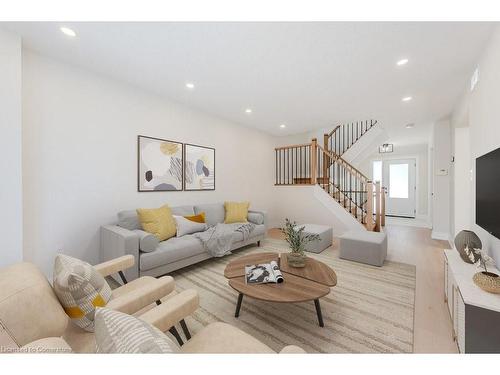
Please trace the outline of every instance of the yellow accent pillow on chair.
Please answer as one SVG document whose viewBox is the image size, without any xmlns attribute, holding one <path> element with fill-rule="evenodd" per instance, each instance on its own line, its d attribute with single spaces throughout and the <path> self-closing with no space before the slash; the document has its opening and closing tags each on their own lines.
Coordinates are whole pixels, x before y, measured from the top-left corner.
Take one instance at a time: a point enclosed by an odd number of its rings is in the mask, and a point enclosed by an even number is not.
<svg viewBox="0 0 500 375">
<path fill-rule="evenodd" d="M 138 217 L 144 231 L 154 234 L 160 241 L 164 241 L 176 235 L 176 224 L 171 211 L 167 204 L 157 209 L 137 209 Z"/>
<path fill-rule="evenodd" d="M 236 223 L 247 222 L 248 211 L 250 202 L 224 202 L 225 212 L 225 224 Z"/>
</svg>

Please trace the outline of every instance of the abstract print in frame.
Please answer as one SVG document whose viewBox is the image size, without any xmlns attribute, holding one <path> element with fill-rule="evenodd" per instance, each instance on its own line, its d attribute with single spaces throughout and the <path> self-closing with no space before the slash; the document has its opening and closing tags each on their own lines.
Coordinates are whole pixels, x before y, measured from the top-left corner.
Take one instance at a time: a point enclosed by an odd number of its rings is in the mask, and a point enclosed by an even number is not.
<svg viewBox="0 0 500 375">
<path fill-rule="evenodd" d="M 162 139 L 138 135 L 138 192 L 166 191 L 182 191 L 183 179 L 183 151 L 182 143 L 175 142 Z"/>
<path fill-rule="evenodd" d="M 184 144 L 185 166 L 185 176 L 184 189 L 187 191 L 202 190 L 215 190 L 215 149 L 191 144 Z"/>
</svg>

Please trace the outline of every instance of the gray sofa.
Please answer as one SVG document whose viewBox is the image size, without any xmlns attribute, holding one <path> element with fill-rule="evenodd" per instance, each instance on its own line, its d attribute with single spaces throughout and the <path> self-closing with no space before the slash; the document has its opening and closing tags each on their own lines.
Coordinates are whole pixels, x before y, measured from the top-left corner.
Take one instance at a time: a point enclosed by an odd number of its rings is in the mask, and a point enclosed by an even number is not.
<svg viewBox="0 0 500 375">
<path fill-rule="evenodd" d="M 105 225 L 101 227 L 101 261 L 105 261 L 129 254 L 135 256 L 135 266 L 125 271 L 125 276 L 129 281 L 142 276 L 150 276 L 157 277 L 210 258 L 212 256 L 204 249 L 200 240 L 191 235 L 179 237 L 174 237 L 162 242 L 156 240 L 142 230 L 135 210 L 118 212 L 118 222 L 113 225 Z M 182 216 L 198 214 L 205 211 L 207 226 L 212 226 L 224 222 L 225 210 L 223 203 L 205 204 L 190 206 L 171 207 L 173 214 Z M 260 245 L 260 241 L 265 237 L 267 229 L 267 220 L 265 212 L 249 210 L 248 221 L 255 223 L 255 229 L 247 240 L 243 242 L 243 235 L 238 232 L 238 236 L 232 246 L 232 251 L 255 242 Z"/>
</svg>

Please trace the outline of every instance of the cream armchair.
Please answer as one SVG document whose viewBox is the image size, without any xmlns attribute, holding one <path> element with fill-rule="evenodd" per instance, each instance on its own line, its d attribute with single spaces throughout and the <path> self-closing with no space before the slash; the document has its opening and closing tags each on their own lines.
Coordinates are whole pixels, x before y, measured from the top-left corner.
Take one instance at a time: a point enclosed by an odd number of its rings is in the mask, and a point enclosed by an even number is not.
<svg viewBox="0 0 500 375">
<path fill-rule="evenodd" d="M 94 334 L 86 331 L 71 323 L 47 279 L 35 265 L 30 263 L 19 263 L 0 270 L 0 345 L 5 351 L 18 350 L 29 352 L 46 351 L 64 352 L 70 350 L 79 353 L 95 353 L 95 341 Z M 166 276 L 161 278 L 145 277 L 137 279 L 114 290 L 107 307 L 115 310 L 134 315 L 140 318 L 142 314 L 147 313 L 156 308 L 155 302 L 161 304 L 162 308 L 168 308 L 175 317 L 196 309 L 198 304 L 196 291 L 187 291 L 178 294 L 174 293 L 175 284 L 173 278 Z M 96 266 L 104 276 L 117 272 L 133 264 L 133 257 L 125 256 Z M 167 328 L 178 340 L 181 345 L 182 341 L 174 325 L 184 318 L 182 316 L 178 321 L 171 320 L 172 326 Z M 162 298 L 165 302 L 159 302 Z M 168 295 L 168 300 L 164 299 Z"/>
<path fill-rule="evenodd" d="M 47 279 L 35 265 L 30 263 L 19 263 L 0 270 L 0 346 L 3 352 L 50 353 L 74 352 L 79 353 L 95 353 L 95 334 L 83 330 L 70 322 Z M 136 310 L 133 315 L 155 326 L 164 332 L 170 331 L 173 326 L 194 312 L 199 307 L 199 298 L 196 290 L 187 290 L 177 293 L 173 290 L 175 285 L 171 276 L 158 279 L 141 278 L 125 284 L 113 291 L 113 297 L 106 306 L 124 312 Z M 182 353 L 275 353 L 272 349 L 246 333 L 226 323 L 212 323 L 190 338 L 186 327 L 188 341 L 180 349 Z M 103 275 L 109 275 L 130 264 L 131 260 L 124 257 L 96 266 Z M 287 346 L 279 353 L 305 353 L 301 348 L 294 346 Z M 164 298 L 161 294 L 170 290 L 169 295 Z M 161 299 L 159 306 L 150 303 Z"/>
<path fill-rule="evenodd" d="M 174 279 L 170 276 L 164 276 L 159 278 L 155 278 L 150 276 L 143 276 L 128 282 L 124 274 L 125 270 L 134 266 L 135 258 L 131 255 L 126 255 L 94 266 L 104 277 L 118 274 L 124 285 L 112 290 L 112 298 L 105 307 L 132 315 L 139 315 L 154 307 L 153 303 L 160 305 L 168 295 L 168 307 L 171 312 L 173 317 L 182 315 L 186 316 L 196 311 L 197 305 L 194 301 L 193 291 L 188 291 L 179 296 L 174 290 L 175 286 Z M 167 329 L 175 337 L 179 345 L 183 345 L 183 341 L 175 326 L 179 322 L 188 341 L 191 336 L 183 317 L 176 320 L 171 318 L 172 325 Z"/>
</svg>

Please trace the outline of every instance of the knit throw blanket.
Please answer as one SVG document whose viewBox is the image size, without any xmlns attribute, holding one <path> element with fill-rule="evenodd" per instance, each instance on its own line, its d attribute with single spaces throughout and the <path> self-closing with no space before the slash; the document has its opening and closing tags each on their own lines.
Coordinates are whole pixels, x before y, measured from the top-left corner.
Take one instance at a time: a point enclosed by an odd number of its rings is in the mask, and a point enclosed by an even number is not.
<svg viewBox="0 0 500 375">
<path fill-rule="evenodd" d="M 222 224 L 218 223 L 216 226 L 210 227 L 207 231 L 196 233 L 193 235 L 201 241 L 206 251 L 213 257 L 221 257 L 231 252 L 231 248 L 238 232 L 243 234 L 243 241 L 246 241 L 255 228 L 255 224 L 249 223 Z"/>
</svg>

